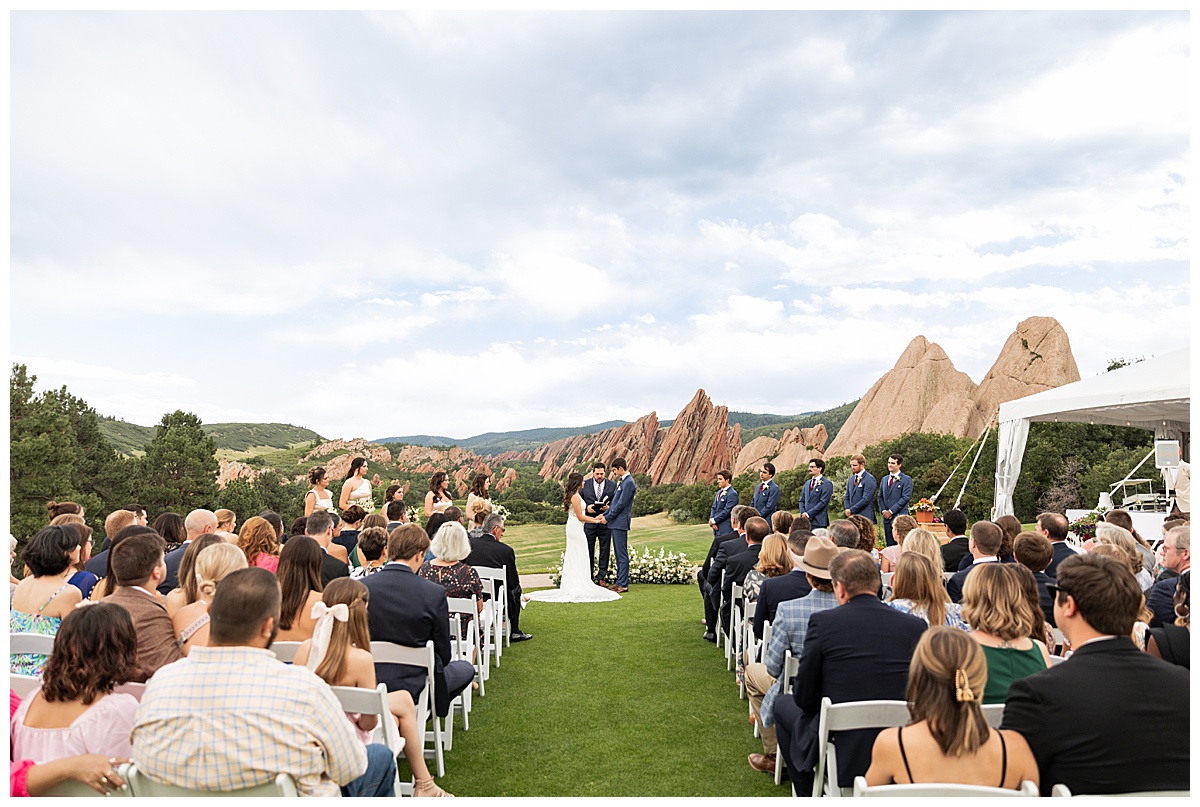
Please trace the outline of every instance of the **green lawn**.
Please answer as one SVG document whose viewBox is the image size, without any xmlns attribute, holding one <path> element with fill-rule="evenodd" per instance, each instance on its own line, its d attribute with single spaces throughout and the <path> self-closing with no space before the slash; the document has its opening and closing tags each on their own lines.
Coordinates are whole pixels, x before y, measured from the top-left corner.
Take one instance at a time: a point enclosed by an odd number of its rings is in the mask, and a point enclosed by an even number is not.
<svg viewBox="0 0 1200 807">
<path fill-rule="evenodd" d="M 670 520 L 665 513 L 633 518 L 629 536 L 630 552 L 645 546 L 655 550 L 663 546 L 669 551 L 682 552 L 698 566 L 702 563 L 712 541 L 712 530 L 705 524 L 680 525 Z M 535 525 L 506 526 L 504 541 L 515 549 L 519 571 L 523 574 L 546 573 L 559 565 L 560 557 L 565 547 L 565 527 L 561 525 Z"/>
<path fill-rule="evenodd" d="M 721 797 L 791 795 L 787 783 L 777 788 L 770 777 L 749 768 L 746 755 L 763 750 L 747 721 L 747 701 L 739 700 L 732 672 L 726 671 L 723 653 L 701 638 L 701 608 L 695 586 L 636 585 L 618 602 L 586 604 L 530 603 L 521 616 L 521 627 L 536 637 L 506 649 L 499 669 L 493 669 L 485 698 L 475 698 L 470 731 L 463 733 L 459 717 L 441 786 L 459 796 Z"/>
</svg>

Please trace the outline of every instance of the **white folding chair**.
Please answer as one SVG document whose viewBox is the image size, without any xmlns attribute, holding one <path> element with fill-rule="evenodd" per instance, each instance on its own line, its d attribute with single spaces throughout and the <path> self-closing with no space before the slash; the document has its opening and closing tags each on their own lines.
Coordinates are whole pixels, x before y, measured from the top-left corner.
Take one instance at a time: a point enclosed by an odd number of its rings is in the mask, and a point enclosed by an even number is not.
<svg viewBox="0 0 1200 807">
<path fill-rule="evenodd" d="M 301 642 L 285 641 L 272 643 L 270 650 L 275 654 L 276 658 L 282 662 L 290 664 L 294 662 L 294 658 Z"/>
<path fill-rule="evenodd" d="M 399 735 L 398 727 L 388 705 L 388 700 L 386 686 L 380 682 L 375 689 L 336 686 L 330 687 L 345 712 L 379 716 L 379 722 L 372 736 L 372 742 L 382 742 L 395 757 L 402 753 L 405 743 L 404 738 Z M 399 795 L 402 787 L 397 770 L 395 777 L 395 792 Z"/>
<path fill-rule="evenodd" d="M 883 586 L 891 587 L 891 582 L 894 576 L 894 572 L 888 572 L 886 573 L 881 573 L 881 582 Z"/>
<path fill-rule="evenodd" d="M 988 704 L 982 705 L 982 711 L 985 718 L 990 727 L 999 729 L 1003 718 L 1005 703 L 998 703 L 996 704 Z"/>
<path fill-rule="evenodd" d="M 481 656 L 479 649 L 479 625 L 477 599 L 474 595 L 469 598 L 448 598 L 450 616 L 449 629 L 451 637 L 452 659 L 465 660 L 475 666 L 475 681 L 483 678 L 480 666 Z M 453 699 L 444 724 L 443 735 L 446 750 L 452 750 L 453 734 L 453 718 L 457 710 L 463 717 L 463 730 L 469 730 L 469 713 L 472 706 L 472 687 L 468 686 L 465 690 Z"/>
<path fill-rule="evenodd" d="M 445 771 L 441 723 L 434 714 L 433 701 L 435 658 L 432 639 L 422 647 L 412 648 L 388 642 L 374 641 L 370 643 L 371 654 L 375 663 L 393 663 L 426 668 L 426 683 L 415 704 L 417 725 L 422 728 L 422 756 L 428 759 L 433 758 L 436 763 L 436 775 L 441 778 Z M 432 730 L 425 730 L 426 723 L 432 718 Z M 432 740 L 432 748 L 427 747 Z"/>
<path fill-rule="evenodd" d="M 739 633 L 739 644 L 743 655 L 739 657 L 745 664 L 747 656 L 752 659 L 757 653 L 758 645 L 753 634 L 753 622 L 757 607 L 757 601 L 746 601 Z M 738 682 L 739 692 L 739 699 L 746 699 L 745 673 Z"/>
<path fill-rule="evenodd" d="M 55 636 L 36 633 L 17 632 L 19 633 L 10 633 L 10 655 L 21 654 L 37 654 L 49 656 L 53 651 Z"/>
<path fill-rule="evenodd" d="M 1163 790 L 1165 791 L 1145 791 L 1111 794 L 1088 794 L 1088 797 L 1166 797 L 1187 798 L 1191 796 L 1189 790 L 1175 791 Z M 1051 797 L 1072 797 L 1073 795 L 1067 785 L 1059 783 L 1052 786 Z"/>
<path fill-rule="evenodd" d="M 838 780 L 836 745 L 831 738 L 831 732 L 875 728 L 901 727 L 911 720 L 907 702 L 883 700 L 853 701 L 834 705 L 828 697 L 822 698 L 817 740 L 819 750 L 812 792 L 813 798 L 824 795 L 837 796 L 851 796 L 853 790 L 852 786 L 843 790 Z"/>
<path fill-rule="evenodd" d="M 957 572 L 944 572 L 943 575 L 945 581 L 949 581 Z"/>
<path fill-rule="evenodd" d="M 1064 662 L 1066 658 L 1061 656 L 1055 655 L 1051 655 L 1050 660 L 1051 666 L 1056 666 Z"/>
<path fill-rule="evenodd" d="M 790 648 L 786 648 L 779 697 L 791 697 L 793 681 L 798 673 L 799 658 L 791 654 Z M 777 753 L 774 777 L 776 786 L 781 784 L 783 771 L 785 766 L 782 753 Z M 766 637 L 769 623 L 764 630 L 764 637 Z"/>
<path fill-rule="evenodd" d="M 487 632 L 486 638 L 481 633 L 481 642 L 485 658 L 485 667 L 487 667 L 494 650 L 495 667 L 499 668 L 504 636 L 509 635 L 508 623 L 510 619 L 507 606 L 507 568 L 505 564 L 501 568 L 478 566 L 473 567 L 482 581 L 490 581 L 492 596 L 492 630 Z M 483 676 L 485 680 L 490 679 L 490 671 Z M 484 688 L 481 682 L 480 695 L 484 695 Z"/>
<path fill-rule="evenodd" d="M 155 797 L 159 798 L 182 797 L 297 797 L 295 780 L 287 773 L 278 773 L 273 781 L 251 787 L 226 791 L 213 791 L 187 788 L 170 784 L 154 781 L 138 771 L 135 764 L 129 764 L 127 775 L 123 775 L 134 797 Z"/>
<path fill-rule="evenodd" d="M 1056 627 L 1052 627 L 1052 631 L 1055 647 L 1050 649 L 1052 654 L 1057 653 L 1060 648 L 1063 650 L 1062 654 L 1065 659 L 1067 641 L 1065 636 L 1060 629 Z"/>
<path fill-rule="evenodd" d="M 716 632 L 716 645 L 719 650 L 722 646 L 723 640 L 727 641 L 721 629 L 719 614 L 724 603 L 724 584 L 726 571 L 722 570 L 720 581 L 720 587 L 717 592 L 717 607 L 716 611 L 717 615 Z M 726 647 L 726 657 L 728 657 L 728 650 Z"/>
<path fill-rule="evenodd" d="M 1007 789 L 995 787 L 958 784 L 928 783 L 883 785 L 868 787 L 864 776 L 855 776 L 853 791 L 853 797 L 1039 797 L 1038 787 L 1030 780 L 1021 781 L 1019 789 Z"/>
<path fill-rule="evenodd" d="M 10 673 L 10 689 L 14 692 L 23 700 L 27 698 L 30 694 L 41 686 L 41 681 L 40 677 L 14 673 Z"/>
<path fill-rule="evenodd" d="M 134 795 L 129 784 L 129 771 L 132 767 L 132 763 L 125 763 L 116 768 L 117 772 L 126 784 L 119 789 L 102 794 L 91 787 L 75 779 L 67 779 L 51 787 L 42 795 L 48 797 L 130 797 Z"/>
<path fill-rule="evenodd" d="M 742 611 L 744 604 L 744 587 L 734 582 L 731 587 L 730 610 L 730 617 L 728 627 L 726 631 L 726 648 L 727 670 L 736 669 L 736 661 L 737 655 L 740 651 L 740 623 Z"/>
</svg>

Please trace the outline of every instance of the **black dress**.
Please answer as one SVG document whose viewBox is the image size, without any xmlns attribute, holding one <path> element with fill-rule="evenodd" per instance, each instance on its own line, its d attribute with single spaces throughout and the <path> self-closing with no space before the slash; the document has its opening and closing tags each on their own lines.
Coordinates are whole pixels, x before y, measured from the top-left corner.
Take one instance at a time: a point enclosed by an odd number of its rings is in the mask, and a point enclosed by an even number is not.
<svg viewBox="0 0 1200 807">
<path fill-rule="evenodd" d="M 1190 631 L 1185 627 L 1171 624 L 1149 629 L 1149 633 L 1154 639 L 1157 647 L 1163 660 L 1190 670 Z"/>
</svg>

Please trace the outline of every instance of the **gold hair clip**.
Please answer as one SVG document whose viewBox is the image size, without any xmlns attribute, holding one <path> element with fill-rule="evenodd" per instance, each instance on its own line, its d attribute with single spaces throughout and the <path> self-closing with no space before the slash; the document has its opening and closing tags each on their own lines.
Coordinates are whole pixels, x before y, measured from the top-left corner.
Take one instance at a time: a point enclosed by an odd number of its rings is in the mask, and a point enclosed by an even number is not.
<svg viewBox="0 0 1200 807">
<path fill-rule="evenodd" d="M 955 670 L 955 678 L 956 700 L 959 702 L 973 702 L 976 697 L 971 688 L 966 674 L 964 670 L 960 668 Z"/>
</svg>

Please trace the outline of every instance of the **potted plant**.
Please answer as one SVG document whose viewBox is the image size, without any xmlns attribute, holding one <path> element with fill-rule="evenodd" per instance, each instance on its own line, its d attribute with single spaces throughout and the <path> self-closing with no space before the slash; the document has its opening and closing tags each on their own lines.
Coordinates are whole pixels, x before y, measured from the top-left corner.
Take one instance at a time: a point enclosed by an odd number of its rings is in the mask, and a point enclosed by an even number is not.
<svg viewBox="0 0 1200 807">
<path fill-rule="evenodd" d="M 918 523 L 933 523 L 938 512 L 938 509 L 932 500 L 926 498 L 922 498 L 914 505 L 910 506 L 909 510 L 911 515 L 915 517 Z"/>
</svg>

